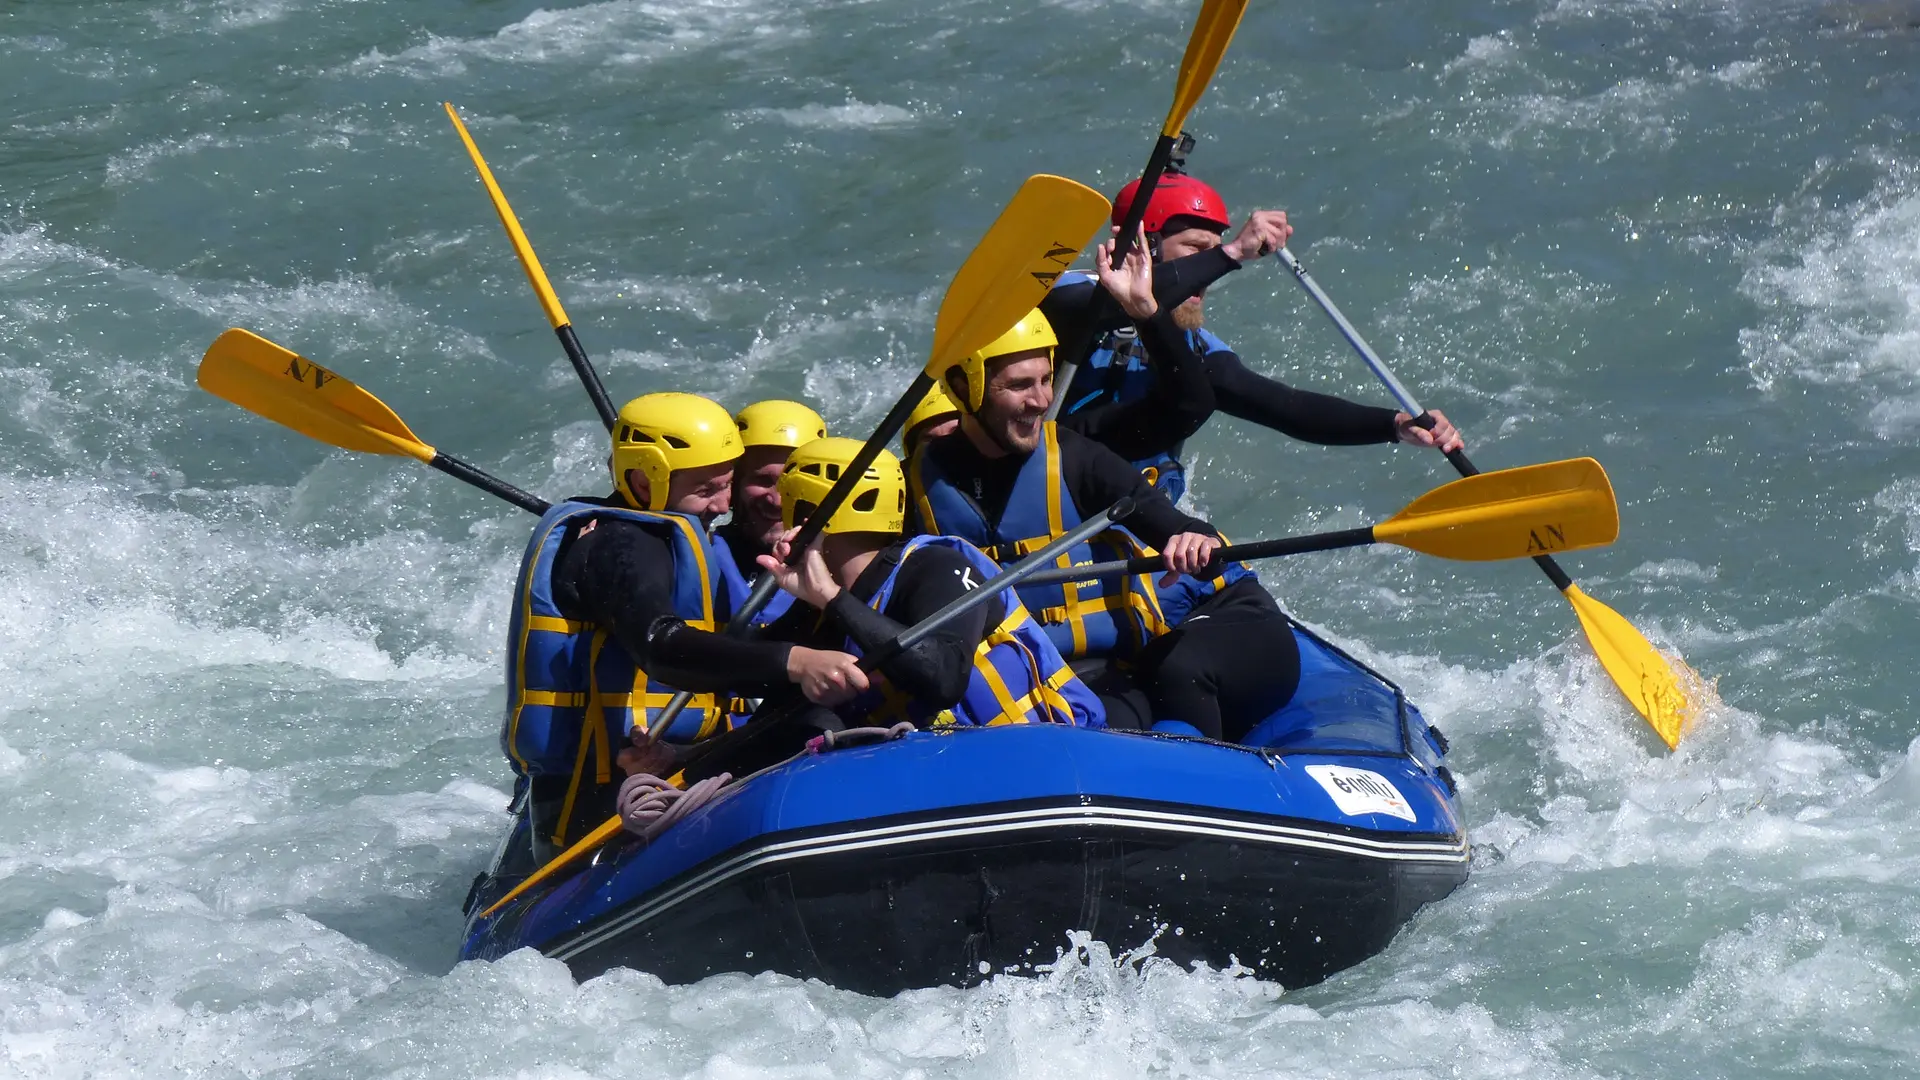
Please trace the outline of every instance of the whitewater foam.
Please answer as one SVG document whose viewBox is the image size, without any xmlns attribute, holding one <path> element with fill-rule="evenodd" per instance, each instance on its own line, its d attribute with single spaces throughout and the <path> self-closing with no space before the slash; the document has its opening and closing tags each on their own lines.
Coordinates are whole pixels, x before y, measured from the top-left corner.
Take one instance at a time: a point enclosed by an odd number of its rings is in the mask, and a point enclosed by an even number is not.
<svg viewBox="0 0 1920 1080">
<path fill-rule="evenodd" d="M 243 145 L 239 140 L 211 132 L 201 132 L 183 138 L 167 139 L 145 144 L 123 153 L 113 155 L 107 160 L 106 175 L 109 184 L 124 186 L 143 178 L 156 163 L 166 159 L 192 156 L 210 149 L 232 149 Z"/>
<path fill-rule="evenodd" d="M 1756 387 L 1773 391 L 1785 378 L 1816 384 L 1847 383 L 1885 375 L 1908 376 L 1920 371 L 1920 169 L 1900 159 L 1876 156 L 1874 163 L 1883 176 L 1866 198 L 1832 209 L 1810 198 L 1778 208 L 1775 237 L 1753 248 L 1740 288 L 1767 314 L 1761 325 L 1740 332 L 1740 348 Z M 1881 413 L 1874 420 L 1891 434 L 1900 415 Z"/>
<path fill-rule="evenodd" d="M 921 116 L 914 110 L 884 103 L 870 104 L 850 99 L 842 105 L 812 104 L 791 108 L 747 110 L 739 115 L 746 117 L 763 117 L 776 119 L 796 128 L 805 129 L 855 130 L 872 129 L 881 130 L 903 128 L 917 123 Z"/>
<path fill-rule="evenodd" d="M 518 65 L 587 64 L 634 66 L 726 42 L 757 39 L 791 40 L 805 31 L 783 24 L 781 8 L 770 9 L 757 0 L 692 0 L 688 2 L 655 2 L 651 0 L 606 0 L 558 10 L 538 9 L 486 37 L 450 38 L 429 33 L 425 42 L 390 55 L 376 48 L 352 62 L 341 74 L 359 76 L 382 70 L 395 70 L 415 78 L 441 80 L 466 76 L 469 62 Z"/>
</svg>

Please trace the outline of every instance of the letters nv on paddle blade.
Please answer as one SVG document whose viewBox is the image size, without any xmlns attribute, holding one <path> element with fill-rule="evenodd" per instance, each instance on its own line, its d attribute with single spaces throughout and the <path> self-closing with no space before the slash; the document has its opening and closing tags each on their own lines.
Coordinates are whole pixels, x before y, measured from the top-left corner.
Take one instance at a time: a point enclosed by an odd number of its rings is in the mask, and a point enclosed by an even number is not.
<svg viewBox="0 0 1920 1080">
<path fill-rule="evenodd" d="M 1435 556 L 1465 561 L 1488 561 L 1545 555 L 1610 544 L 1618 537 L 1617 503 L 1604 469 L 1592 458 L 1579 458 L 1486 473 L 1458 480 L 1424 494 L 1392 517 L 1374 526 L 1374 538 Z"/>
<path fill-rule="evenodd" d="M 924 373 L 935 380 L 943 377 L 949 364 L 992 342 L 1040 304 L 1060 274 L 1069 268 L 1112 210 L 1107 198 L 1092 189 L 1063 177 L 1041 174 L 1028 178 L 954 276 L 937 315 L 933 345 Z"/>
<path fill-rule="evenodd" d="M 198 372 L 197 383 L 212 394 L 319 441 L 352 451 L 410 457 L 431 464 L 436 450 L 421 441 L 389 407 L 357 385 L 314 362 L 246 330 L 234 327 L 221 334 L 205 353 Z"/>
</svg>

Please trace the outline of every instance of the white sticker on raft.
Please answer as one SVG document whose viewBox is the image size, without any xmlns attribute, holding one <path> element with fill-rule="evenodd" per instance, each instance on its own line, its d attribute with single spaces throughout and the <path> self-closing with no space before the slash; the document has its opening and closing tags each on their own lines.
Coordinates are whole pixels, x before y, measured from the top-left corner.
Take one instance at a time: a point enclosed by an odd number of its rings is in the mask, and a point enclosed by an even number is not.
<svg viewBox="0 0 1920 1080">
<path fill-rule="evenodd" d="M 1388 779 L 1371 771 L 1329 764 L 1306 765 L 1305 771 L 1327 791 L 1342 814 L 1349 816 L 1388 814 L 1411 822 L 1418 819 L 1410 805 Z"/>
</svg>

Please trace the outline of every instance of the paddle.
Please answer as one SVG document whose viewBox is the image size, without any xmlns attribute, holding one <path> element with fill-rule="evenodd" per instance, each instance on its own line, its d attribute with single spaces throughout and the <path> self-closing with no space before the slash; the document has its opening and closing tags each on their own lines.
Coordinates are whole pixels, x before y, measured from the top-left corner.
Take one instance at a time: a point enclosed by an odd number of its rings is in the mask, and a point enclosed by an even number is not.
<svg viewBox="0 0 1920 1080">
<path fill-rule="evenodd" d="M 974 610 L 1005 590 L 1031 579 L 1066 551 L 1134 512 L 1133 500 L 1125 498 L 990 579 L 991 588 L 974 588 L 901 633 L 880 649 L 861 658 L 858 667 L 869 673 L 942 627 Z M 483 919 L 595 849 L 621 831 L 622 819 L 618 815 L 608 819 L 481 912 Z M 681 783 L 692 769 L 751 743 L 782 724 L 798 710 L 754 721 L 732 732 L 698 745 L 670 782 Z M 720 769 L 709 768 L 706 775 L 717 775 Z"/>
<path fill-rule="evenodd" d="M 1244 14 L 1247 0 L 1205 0 L 1197 17 L 1177 77 L 1173 102 L 1143 172 L 1132 204 L 1116 236 L 1112 256 L 1112 268 L 1118 271 L 1129 253 L 1153 192 L 1168 167 L 1186 117 L 1207 88 Z M 1056 420 L 1088 342 L 1077 341 L 1058 351 L 1053 399 L 1044 418 Z"/>
<path fill-rule="evenodd" d="M 1536 564 L 1571 603 L 1591 645 L 1609 675 L 1629 701 L 1671 750 L 1676 747 L 1697 709 L 1672 666 L 1637 629 L 1610 607 L 1586 595 L 1549 555 L 1542 553 L 1535 555 Z M 1434 420 L 1394 375 L 1290 251 L 1283 247 L 1274 254 L 1292 273 L 1407 414 L 1430 429 Z M 1474 477 L 1480 472 L 1461 450 L 1454 450 L 1445 456 L 1463 476 Z"/>
<path fill-rule="evenodd" d="M 927 364 L 848 465 L 793 542 L 792 551 L 803 552 L 845 500 L 880 450 L 896 435 L 922 397 L 951 364 L 992 342 L 1037 306 L 1061 272 L 1067 268 L 1108 213 L 1108 200 L 1091 189 L 1063 177 L 1040 174 L 1027 179 L 954 275 L 937 315 L 933 343 Z M 744 605 L 730 616 L 727 633 L 743 634 L 777 588 L 771 574 L 761 573 Z M 678 716 L 693 695 L 677 693 L 649 728 L 653 740 Z"/>
<path fill-rule="evenodd" d="M 482 155 L 451 103 L 446 102 L 445 109 L 472 159 L 528 278 L 566 354 L 605 425 L 611 431 L 617 420 L 617 411 L 579 341 L 526 236 Z"/>
<path fill-rule="evenodd" d="M 1371 526 L 1222 547 L 1210 564 L 1216 571 L 1228 563 L 1387 542 L 1433 556 L 1464 561 L 1488 561 L 1528 557 L 1611 544 L 1618 535 L 1617 505 L 1609 482 L 1600 464 L 1589 457 L 1479 474 L 1429 491 L 1386 520 Z M 1044 571 L 1027 578 L 1028 584 L 1045 584 L 1163 571 L 1165 556 L 1150 556 Z"/>
<path fill-rule="evenodd" d="M 203 389 L 243 408 L 321 442 L 356 452 L 410 457 L 538 515 L 548 511 L 549 503 L 422 442 L 387 405 L 349 380 L 245 329 L 231 328 L 220 335 L 203 356 L 196 380 Z"/>
</svg>

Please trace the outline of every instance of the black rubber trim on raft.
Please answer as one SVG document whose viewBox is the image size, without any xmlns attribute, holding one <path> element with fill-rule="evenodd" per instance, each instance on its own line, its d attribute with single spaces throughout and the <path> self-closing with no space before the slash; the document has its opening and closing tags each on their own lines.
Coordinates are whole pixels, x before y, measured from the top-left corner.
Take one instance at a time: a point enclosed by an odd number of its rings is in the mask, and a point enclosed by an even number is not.
<svg viewBox="0 0 1920 1080">
<path fill-rule="evenodd" d="M 959 819 L 947 811 L 865 821 L 855 829 L 843 824 L 760 836 L 714 857 L 588 924 L 539 946 L 545 954 L 566 960 L 748 872 L 771 864 L 840 853 L 860 846 L 899 846 L 1029 831 L 1107 829 L 1154 834 L 1178 833 L 1321 851 L 1365 860 L 1465 866 L 1469 848 L 1463 836 L 1390 833 L 1306 819 L 1251 814 L 1143 800 L 1103 800 L 1091 803 L 1076 795 L 1067 799 L 1026 800 L 983 807 Z"/>
</svg>

